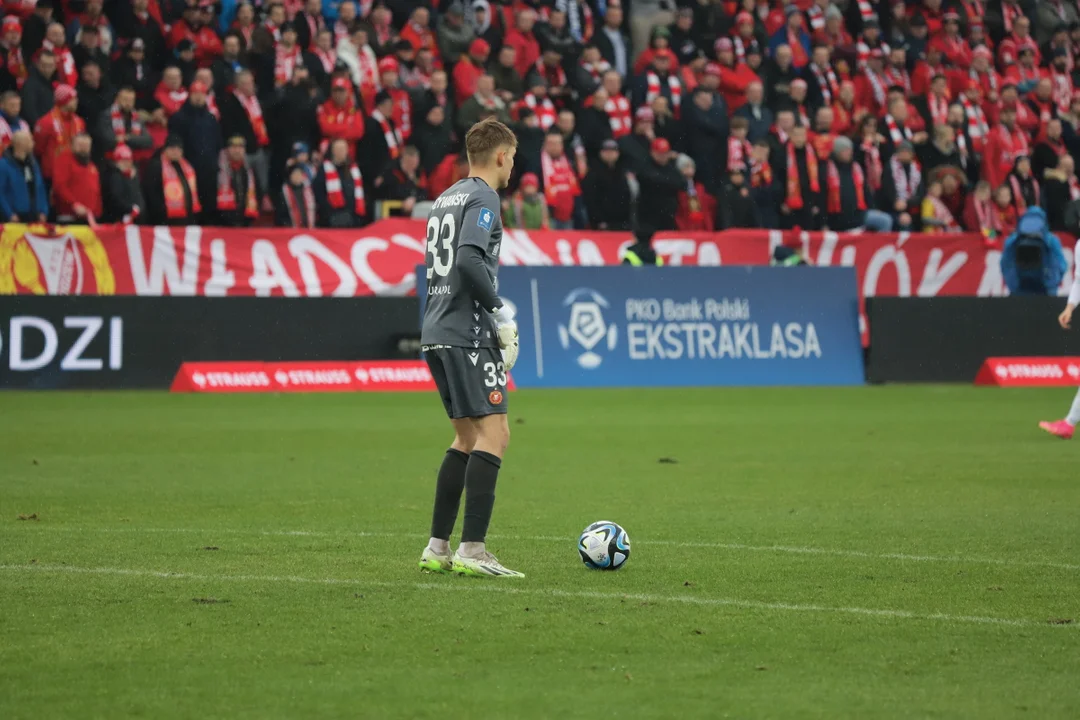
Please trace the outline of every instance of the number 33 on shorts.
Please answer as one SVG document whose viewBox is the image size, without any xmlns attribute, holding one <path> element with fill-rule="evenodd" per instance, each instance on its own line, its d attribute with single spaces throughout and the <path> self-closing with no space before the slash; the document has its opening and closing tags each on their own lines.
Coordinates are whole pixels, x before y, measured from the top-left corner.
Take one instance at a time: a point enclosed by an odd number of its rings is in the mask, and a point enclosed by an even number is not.
<svg viewBox="0 0 1080 720">
<path fill-rule="evenodd" d="M 494 405 L 498 405 L 502 404 L 507 381 L 505 367 L 503 362 L 486 362 L 483 366 L 485 387 L 489 388 L 488 399 L 489 404 Z"/>
</svg>

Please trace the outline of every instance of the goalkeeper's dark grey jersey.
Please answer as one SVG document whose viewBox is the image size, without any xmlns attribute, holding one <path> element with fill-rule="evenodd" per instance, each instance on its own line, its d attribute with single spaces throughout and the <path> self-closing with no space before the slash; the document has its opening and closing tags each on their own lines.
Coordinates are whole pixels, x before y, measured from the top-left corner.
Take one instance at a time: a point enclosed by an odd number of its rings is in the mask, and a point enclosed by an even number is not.
<svg viewBox="0 0 1080 720">
<path fill-rule="evenodd" d="M 427 270 L 427 295 L 421 338 L 422 345 L 443 345 L 472 348 L 489 348 L 498 347 L 494 321 L 488 308 L 483 308 L 468 290 L 457 265 L 459 248 L 470 244 L 481 249 L 492 284 L 496 287 L 502 231 L 499 194 L 481 179 L 470 177 L 459 181 L 440 195 L 430 211 L 426 231 L 425 263 Z"/>
</svg>

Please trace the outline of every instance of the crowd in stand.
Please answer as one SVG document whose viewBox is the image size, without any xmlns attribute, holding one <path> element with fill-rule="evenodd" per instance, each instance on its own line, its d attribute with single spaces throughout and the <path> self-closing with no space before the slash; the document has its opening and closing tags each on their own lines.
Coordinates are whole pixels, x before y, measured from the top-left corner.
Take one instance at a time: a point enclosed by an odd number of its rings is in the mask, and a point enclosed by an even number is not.
<svg viewBox="0 0 1080 720">
<path fill-rule="evenodd" d="M 1044 207 L 1052 229 L 1080 233 L 1080 184 L 1074 171 L 1080 148 L 1080 11 L 1076 0 L 799 0 L 790 4 L 764 0 L 335 0 L 4 0 L 0 45 L 0 221 L 23 221 L 356 227 L 373 220 L 377 201 L 406 216 L 468 172 L 461 141 L 470 125 L 492 115 L 511 125 L 520 139 L 515 175 L 503 205 L 508 228 L 710 230 L 734 227 L 982 233 L 988 243 L 999 243 L 1029 206 Z"/>
</svg>

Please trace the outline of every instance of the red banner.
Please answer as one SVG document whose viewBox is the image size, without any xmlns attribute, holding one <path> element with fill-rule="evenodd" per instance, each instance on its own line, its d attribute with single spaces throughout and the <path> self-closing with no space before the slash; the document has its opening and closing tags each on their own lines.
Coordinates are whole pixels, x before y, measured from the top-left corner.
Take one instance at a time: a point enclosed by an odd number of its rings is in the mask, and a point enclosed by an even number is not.
<svg viewBox="0 0 1080 720">
<path fill-rule="evenodd" d="M 974 384 L 981 385 L 1008 387 L 1059 386 L 1073 387 L 1080 383 L 1080 357 L 994 357 L 986 360 L 977 374 Z"/>
<path fill-rule="evenodd" d="M 417 360 L 322 362 L 191 362 L 182 364 L 170 388 L 171 392 L 195 392 L 212 393 L 235 392 L 335 392 L 424 391 L 435 390 L 435 385 L 426 362 Z M 514 390 L 513 379 L 508 377 L 507 390 Z"/>
<path fill-rule="evenodd" d="M 84 294 L 244 296 L 318 296 L 407 295 L 415 292 L 415 266 L 424 262 L 425 223 L 413 220 L 385 220 L 357 230 L 254 228 L 103 226 L 99 228 L 5 225 L 0 232 L 0 294 Z M 715 233 L 660 233 L 653 244 L 668 265 L 767 265 L 774 249 L 780 243 L 800 247 L 811 264 L 855 266 L 863 295 L 1004 295 L 998 251 L 986 249 L 978 235 L 790 233 L 752 230 Z M 507 231 L 500 251 L 503 265 L 598 265 L 619 263 L 623 248 L 631 243 L 630 234 L 580 231 Z M 1068 239 L 1065 253 L 1071 264 L 1073 243 Z"/>
</svg>

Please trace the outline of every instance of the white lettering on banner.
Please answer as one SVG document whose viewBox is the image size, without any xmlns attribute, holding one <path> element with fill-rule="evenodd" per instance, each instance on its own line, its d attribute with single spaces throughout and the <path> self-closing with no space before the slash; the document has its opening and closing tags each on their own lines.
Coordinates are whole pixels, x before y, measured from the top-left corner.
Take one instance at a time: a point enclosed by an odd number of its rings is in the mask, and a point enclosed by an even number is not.
<svg viewBox="0 0 1080 720">
<path fill-rule="evenodd" d="M 407 288 L 415 288 L 415 278 L 410 274 L 406 273 L 396 287 L 384 281 L 371 267 L 367 257 L 373 252 L 384 252 L 391 246 L 387 241 L 380 238 L 367 237 L 359 239 L 353 244 L 350 255 L 352 268 L 361 281 L 369 287 L 373 294 L 394 296 L 407 294 Z"/>
<path fill-rule="evenodd" d="M 125 237 L 130 261 L 133 282 L 137 295 L 196 295 L 200 254 L 201 228 L 194 226 L 186 226 L 184 236 L 183 267 L 179 266 L 177 247 L 168 227 L 154 227 L 149 266 L 145 260 L 139 226 L 130 225 L 125 228 Z"/>
<path fill-rule="evenodd" d="M 269 378 L 264 371 L 251 371 L 249 372 L 208 372 L 203 375 L 205 383 L 211 387 L 269 387 L 271 383 Z M 202 382 L 195 378 L 196 384 L 203 386 Z"/>
<path fill-rule="evenodd" d="M 867 266 L 865 273 L 863 287 L 863 295 L 867 297 L 875 295 L 879 277 L 886 264 L 890 263 L 894 265 L 897 278 L 897 296 L 906 297 L 911 296 L 911 273 L 907 258 L 902 250 L 898 250 L 898 246 L 887 245 L 880 248 L 875 252 Z"/>
<path fill-rule="evenodd" d="M 323 282 L 320 278 L 315 262 L 316 258 L 326 264 L 338 277 L 338 286 L 331 292 L 332 296 L 352 297 L 356 294 L 357 278 L 351 267 L 323 244 L 310 235 L 302 234 L 291 239 L 288 245 L 290 253 L 297 261 L 308 297 L 323 296 Z"/>
<path fill-rule="evenodd" d="M 815 265 L 831 265 L 833 254 L 839 242 L 839 235 L 834 232 L 827 231 L 822 233 L 822 239 Z M 809 247 L 809 236 L 804 238 L 804 251 L 807 251 Z"/>
<path fill-rule="evenodd" d="M 226 251 L 226 243 L 224 239 L 215 239 L 210 242 L 211 258 L 211 274 L 203 289 L 203 293 L 209 297 L 225 297 L 229 289 L 235 286 L 235 273 L 228 269 L 228 263 Z"/>
<path fill-rule="evenodd" d="M 9 327 L 9 370 L 23 372 L 39 370 L 50 364 L 56 357 L 59 347 L 59 334 L 53 324 L 47 319 L 31 316 L 12 316 Z M 82 331 L 61 359 L 59 367 L 63 371 L 99 371 L 105 368 L 105 359 L 84 357 L 86 350 L 104 326 L 104 318 L 97 316 L 70 316 L 63 319 L 63 327 L 70 329 L 78 329 Z M 123 332 L 122 317 L 111 317 L 109 325 L 109 341 L 108 366 L 110 370 L 122 370 Z M 39 354 L 32 358 L 24 357 L 25 335 L 29 329 L 41 334 L 43 347 Z"/>
<path fill-rule="evenodd" d="M 527 232 L 519 230 L 504 230 L 502 254 L 500 258 L 501 263 L 505 265 L 549 266 L 554 264 L 551 258 L 540 249 L 532 240 Z"/>
<path fill-rule="evenodd" d="M 982 297 L 994 297 L 1006 295 L 1006 290 L 1000 264 L 1001 253 L 997 250 L 989 250 L 984 257 L 984 269 L 975 295 Z"/>
<path fill-rule="evenodd" d="M 655 321 L 660 319 L 661 310 L 661 306 L 658 300 L 651 298 L 643 300 L 628 298 L 626 302 L 626 320 L 636 320 Z"/>
<path fill-rule="evenodd" d="M 693 257 L 697 250 L 697 245 L 693 239 L 677 239 L 667 238 L 654 240 L 652 244 L 656 252 L 665 257 L 667 264 L 673 266 L 680 266 L 684 265 L 683 259 L 686 257 Z"/>
<path fill-rule="evenodd" d="M 949 280 L 961 269 L 968 259 L 967 253 L 961 251 L 953 254 L 943 267 L 939 265 L 945 253 L 939 248 L 934 248 L 929 253 L 921 282 L 916 292 L 919 297 L 933 297 L 937 295 Z"/>
<path fill-rule="evenodd" d="M 431 381 L 430 371 L 425 367 L 408 367 L 404 368 L 392 367 L 373 367 L 364 369 L 358 369 L 355 374 L 358 380 L 364 384 L 374 383 L 423 382 Z"/>
<path fill-rule="evenodd" d="M 721 254 L 718 246 L 712 242 L 704 241 L 698 246 L 697 263 L 700 266 L 720 266 L 722 262 Z"/>
<path fill-rule="evenodd" d="M 718 324 L 685 322 L 673 323 L 634 323 L 627 324 L 629 356 L 633 360 L 676 360 L 685 357 L 689 359 L 730 359 L 821 358 L 822 352 L 814 324 L 788 323 L 784 325 L 774 322 L 769 330 L 769 345 L 763 346 L 758 323 L 722 323 Z"/>
<path fill-rule="evenodd" d="M 252 244 L 252 265 L 253 271 L 248 283 L 254 291 L 256 296 L 267 297 L 271 295 L 274 289 L 280 289 L 283 295 L 287 297 L 299 297 L 300 293 L 281 261 L 274 242 L 259 239 Z"/>
<path fill-rule="evenodd" d="M 307 385 L 311 386 L 326 385 L 350 385 L 352 381 L 350 371 L 340 368 L 325 370 L 278 370 L 273 377 L 280 385 Z"/>
<path fill-rule="evenodd" d="M 1044 378 L 1049 378 L 1058 379 L 1062 378 L 1066 375 L 1059 364 L 1010 364 L 1008 365 L 998 366 L 995 370 L 995 374 L 1000 377 L 1021 378 L 1031 378 L 1035 379 Z"/>
</svg>

